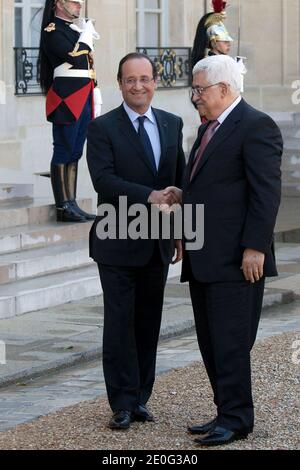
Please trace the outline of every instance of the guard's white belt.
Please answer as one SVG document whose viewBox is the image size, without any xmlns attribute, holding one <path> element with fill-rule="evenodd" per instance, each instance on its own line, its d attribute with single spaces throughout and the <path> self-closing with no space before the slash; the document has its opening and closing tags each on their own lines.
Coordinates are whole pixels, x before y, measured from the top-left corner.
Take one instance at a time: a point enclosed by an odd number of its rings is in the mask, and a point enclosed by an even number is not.
<svg viewBox="0 0 300 470">
<path fill-rule="evenodd" d="M 63 77 L 84 78 L 88 78 L 94 80 L 96 80 L 96 73 L 93 69 L 89 70 L 73 69 L 71 64 L 70 64 L 66 62 L 59 66 L 54 69 L 54 78 Z"/>
</svg>

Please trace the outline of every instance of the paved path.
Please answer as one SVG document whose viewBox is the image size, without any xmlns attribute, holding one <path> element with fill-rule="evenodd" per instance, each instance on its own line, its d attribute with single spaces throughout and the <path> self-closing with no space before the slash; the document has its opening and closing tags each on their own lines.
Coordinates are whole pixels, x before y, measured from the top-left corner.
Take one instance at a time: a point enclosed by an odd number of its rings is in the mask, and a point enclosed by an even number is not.
<svg viewBox="0 0 300 470">
<path fill-rule="evenodd" d="M 6 342 L 6 365 L 0 365 L 0 398 L 1 402 L 0 431 L 6 430 L 18 424 L 33 420 L 39 417 L 85 400 L 93 399 L 105 393 L 105 389 L 100 359 L 103 316 L 102 297 L 95 297 L 79 302 L 66 304 L 59 308 L 43 310 L 0 322 L 0 339 Z M 277 244 L 277 257 L 280 274 L 279 278 L 268 279 L 264 304 L 273 306 L 264 309 L 258 336 L 262 338 L 288 331 L 300 331 L 300 245 L 289 243 Z M 161 340 L 159 346 L 157 365 L 158 374 L 189 364 L 200 359 L 198 347 L 193 329 L 194 324 L 188 288 L 175 278 L 170 280 L 167 285 L 163 317 Z M 18 385 L 5 386 L 5 381 L 18 379 Z M 69 367 L 79 361 L 96 358 L 96 360 Z M 50 373 L 49 369 L 63 366 L 68 368 Z M 26 380 L 35 373 L 43 376 L 33 380 Z"/>
<path fill-rule="evenodd" d="M 0 321 L 0 339 L 6 343 L 6 365 L 0 365 L 0 385 L 5 386 L 10 383 L 24 380 L 84 361 L 99 358 L 102 352 L 101 348 L 103 324 L 103 297 L 99 296 L 72 303 L 68 303 L 59 307 L 51 308 Z M 295 295 L 300 295 L 300 245 L 294 244 L 277 244 L 277 255 L 280 272 L 280 278 L 268 279 L 264 302 L 266 306 L 281 304 L 292 301 Z M 167 284 L 161 332 L 161 339 L 184 333 L 193 328 L 194 324 L 188 286 L 180 283 L 178 277 L 169 280 Z"/>
<path fill-rule="evenodd" d="M 13 385 L 0 390 L 1 408 L 0 431 L 4 431 L 19 424 L 36 419 L 40 416 L 45 415 L 63 408 L 67 406 L 76 404 L 82 401 L 93 399 L 106 393 L 100 359 L 83 365 L 70 368 L 55 374 L 50 374 L 46 377 L 39 378 L 24 384 Z M 182 336 L 160 342 L 157 361 L 157 375 L 166 372 L 174 368 L 183 367 L 193 362 L 201 360 L 195 334 L 192 332 Z M 258 340 L 285 332 L 300 331 L 300 299 L 290 304 L 270 308 L 264 311 L 258 334 Z"/>
</svg>

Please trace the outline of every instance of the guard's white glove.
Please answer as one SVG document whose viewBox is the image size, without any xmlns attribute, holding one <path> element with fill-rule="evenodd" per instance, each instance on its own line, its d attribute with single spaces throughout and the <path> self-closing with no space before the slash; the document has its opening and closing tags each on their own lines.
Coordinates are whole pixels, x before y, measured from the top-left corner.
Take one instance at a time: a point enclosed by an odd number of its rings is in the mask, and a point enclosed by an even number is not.
<svg viewBox="0 0 300 470">
<path fill-rule="evenodd" d="M 101 36 L 97 33 L 91 20 L 89 20 L 86 22 L 83 18 L 79 23 L 70 25 L 70 28 L 79 33 L 80 33 L 80 36 L 78 42 L 82 43 L 87 44 L 92 51 L 94 51 L 94 46 L 93 44 L 94 40 L 99 40 Z"/>
<path fill-rule="evenodd" d="M 71 25 L 70 23 L 70 28 L 75 31 L 79 33 L 82 33 L 84 30 L 86 26 L 86 20 L 83 18 L 79 18 L 75 20 L 74 21 Z"/>
<path fill-rule="evenodd" d="M 245 58 L 237 56 L 235 59 L 239 67 L 240 71 L 241 74 L 245 75 L 247 73 L 247 69 L 245 65 L 243 59 Z"/>
<path fill-rule="evenodd" d="M 241 93 L 245 92 L 244 91 L 244 75 L 246 75 L 247 71 L 246 67 L 244 63 L 244 59 L 246 59 L 245 57 L 237 56 L 235 59 L 237 63 L 240 70 L 241 78 Z"/>
<path fill-rule="evenodd" d="M 102 102 L 102 97 L 100 89 L 97 87 L 95 88 L 94 89 L 94 93 L 93 97 L 94 105 L 94 117 L 96 118 L 100 116 L 101 114 L 102 106 L 103 100 Z"/>
</svg>

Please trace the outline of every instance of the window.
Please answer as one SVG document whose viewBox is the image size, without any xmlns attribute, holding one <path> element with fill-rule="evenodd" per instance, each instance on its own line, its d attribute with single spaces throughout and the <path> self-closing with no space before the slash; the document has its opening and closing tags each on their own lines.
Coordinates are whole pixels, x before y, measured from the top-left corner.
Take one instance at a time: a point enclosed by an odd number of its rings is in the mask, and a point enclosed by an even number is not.
<svg viewBox="0 0 300 470">
<path fill-rule="evenodd" d="M 40 94 L 41 90 L 37 81 L 39 63 L 38 58 L 42 17 L 45 4 L 45 0 L 14 0 L 15 24 L 15 66 L 16 74 L 15 93 L 22 96 L 34 94 Z"/>
<path fill-rule="evenodd" d="M 15 10 L 15 47 L 39 47 L 40 34 L 40 30 L 42 18 L 44 3 L 42 0 L 14 0 Z"/>
<path fill-rule="evenodd" d="M 137 47 L 159 47 L 168 45 L 168 0 L 136 0 Z"/>
</svg>

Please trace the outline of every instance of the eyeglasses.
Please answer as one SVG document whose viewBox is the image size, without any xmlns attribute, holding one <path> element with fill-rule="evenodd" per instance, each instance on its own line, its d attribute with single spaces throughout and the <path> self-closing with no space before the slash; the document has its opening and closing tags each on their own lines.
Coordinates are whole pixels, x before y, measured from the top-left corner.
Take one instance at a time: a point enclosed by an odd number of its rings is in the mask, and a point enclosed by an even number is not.
<svg viewBox="0 0 300 470">
<path fill-rule="evenodd" d="M 136 85 L 138 82 L 142 84 L 143 85 L 149 85 L 154 79 L 154 77 L 150 78 L 151 77 L 142 77 L 141 79 L 137 79 L 133 78 L 123 79 L 123 84 L 124 84 L 131 87 Z"/>
<path fill-rule="evenodd" d="M 210 88 L 217 85 L 221 84 L 223 82 L 219 82 L 205 87 L 197 87 L 191 88 L 191 97 L 195 96 L 193 95 L 199 96 L 209 88 Z"/>
</svg>

